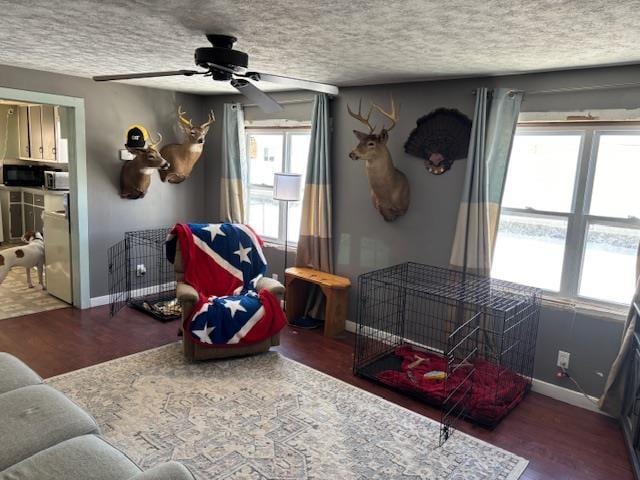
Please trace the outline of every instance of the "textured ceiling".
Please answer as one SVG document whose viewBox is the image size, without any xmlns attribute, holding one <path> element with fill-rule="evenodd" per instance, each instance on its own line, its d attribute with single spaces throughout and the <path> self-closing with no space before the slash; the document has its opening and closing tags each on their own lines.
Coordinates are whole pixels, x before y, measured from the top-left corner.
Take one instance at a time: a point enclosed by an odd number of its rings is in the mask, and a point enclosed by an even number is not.
<svg viewBox="0 0 640 480">
<path fill-rule="evenodd" d="M 263 1 L 181 0 L 166 1 L 136 0 L 105 1 L 93 0 L 58 0 L 0 1 L 0 64 L 4 64 L 87 77 L 102 74 L 193 68 L 193 49 L 208 45 L 202 34 L 208 32 L 233 34 L 241 39 L 236 47 L 250 54 L 250 67 L 255 70 L 333 83 L 340 86 L 417 80 L 456 76 L 485 75 L 640 62 L 638 43 L 640 36 L 639 1 L 547 0 L 482 1 L 476 0 L 371 0 L 332 1 L 282 0 Z M 161 79 L 138 80 L 131 83 L 188 92 L 211 93 L 230 91 L 224 84 L 201 78 L 169 77 Z"/>
</svg>

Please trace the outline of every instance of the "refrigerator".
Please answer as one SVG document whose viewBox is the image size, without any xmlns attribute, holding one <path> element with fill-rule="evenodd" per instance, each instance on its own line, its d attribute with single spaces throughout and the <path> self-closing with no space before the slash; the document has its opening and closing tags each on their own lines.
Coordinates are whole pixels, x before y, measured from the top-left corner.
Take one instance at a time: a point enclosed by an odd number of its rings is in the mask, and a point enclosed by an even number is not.
<svg viewBox="0 0 640 480">
<path fill-rule="evenodd" d="M 45 211 L 42 213 L 45 244 L 45 264 L 46 286 L 48 293 L 70 304 L 73 304 L 72 291 L 70 233 L 69 220 L 66 211 Z"/>
</svg>

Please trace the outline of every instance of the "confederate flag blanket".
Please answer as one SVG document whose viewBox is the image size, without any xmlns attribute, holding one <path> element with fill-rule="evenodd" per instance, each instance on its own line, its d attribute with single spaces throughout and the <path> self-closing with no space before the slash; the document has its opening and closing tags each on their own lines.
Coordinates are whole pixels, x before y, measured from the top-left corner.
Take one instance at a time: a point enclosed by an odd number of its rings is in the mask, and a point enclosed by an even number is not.
<svg viewBox="0 0 640 480">
<path fill-rule="evenodd" d="M 227 346 L 251 344 L 265 340 L 281 330 L 286 322 L 278 300 L 268 290 L 256 291 L 257 282 L 266 272 L 267 264 L 262 251 L 262 240 L 250 227 L 240 224 L 176 224 L 167 240 L 167 258 L 173 263 L 176 251 L 176 241 L 179 243 L 185 270 L 185 282 L 199 292 L 199 300 L 190 316 L 186 318 L 183 327 L 185 335 L 189 334 L 194 341 L 204 345 Z"/>
</svg>

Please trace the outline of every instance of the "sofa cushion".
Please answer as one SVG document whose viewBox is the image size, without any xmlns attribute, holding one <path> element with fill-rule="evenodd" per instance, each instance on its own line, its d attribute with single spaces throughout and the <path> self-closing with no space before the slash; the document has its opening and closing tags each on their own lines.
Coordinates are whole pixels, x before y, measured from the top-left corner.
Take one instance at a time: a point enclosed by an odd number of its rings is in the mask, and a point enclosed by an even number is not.
<svg viewBox="0 0 640 480">
<path fill-rule="evenodd" d="M 94 419 L 61 393 L 47 385 L 42 384 L 19 388 L 0 395 L 0 471 L 31 456 L 36 453 L 63 441 L 78 436 L 93 433 L 99 433 L 99 429 Z"/>
<path fill-rule="evenodd" d="M 30 457 L 0 472 L 0 480 L 59 480 L 63 479 L 102 480 L 127 480 L 142 472 L 127 456 L 112 446 L 100 437 L 93 435 L 84 435 L 67 440 L 41 451 Z"/>
<path fill-rule="evenodd" d="M 0 394 L 25 386 L 38 384 L 42 383 L 42 378 L 17 358 L 5 352 L 0 352 Z"/>
</svg>

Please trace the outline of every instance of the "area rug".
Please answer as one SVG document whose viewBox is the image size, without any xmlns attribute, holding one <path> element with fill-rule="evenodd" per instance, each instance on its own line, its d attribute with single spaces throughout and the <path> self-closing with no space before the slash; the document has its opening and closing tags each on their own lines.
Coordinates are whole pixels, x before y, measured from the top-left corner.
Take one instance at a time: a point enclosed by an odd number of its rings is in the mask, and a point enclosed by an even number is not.
<svg viewBox="0 0 640 480">
<path fill-rule="evenodd" d="M 438 447 L 439 424 L 369 393 L 272 352 L 248 358 L 211 362 L 189 363 L 183 358 L 180 344 L 172 344 L 49 379 L 47 383 L 59 389 L 95 416 L 106 438 L 124 451 L 144 469 L 168 460 L 176 460 L 188 466 L 199 479 L 311 479 L 326 480 L 365 479 L 489 479 L 514 480 L 520 477 L 529 462 L 511 453 L 456 431 L 443 447 Z"/>
<path fill-rule="evenodd" d="M 45 311 L 68 307 L 69 305 L 46 292 L 38 283 L 38 279 L 36 269 L 33 269 L 31 274 L 34 284 L 34 288 L 28 288 L 26 281 L 26 274 L 24 268 L 15 268 L 10 271 L 5 279 L 0 286 L 0 320 Z"/>
</svg>

